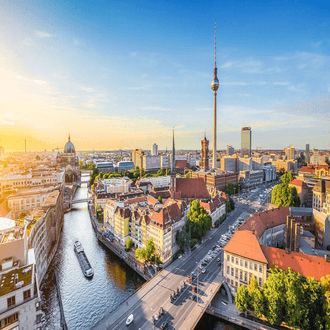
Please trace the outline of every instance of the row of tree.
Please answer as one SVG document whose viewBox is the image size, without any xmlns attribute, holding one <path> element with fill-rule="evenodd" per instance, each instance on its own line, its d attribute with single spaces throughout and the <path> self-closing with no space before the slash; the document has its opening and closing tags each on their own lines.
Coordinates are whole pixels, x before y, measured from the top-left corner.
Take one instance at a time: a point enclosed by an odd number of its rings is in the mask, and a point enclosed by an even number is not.
<svg viewBox="0 0 330 330">
<path fill-rule="evenodd" d="M 290 187 L 289 184 L 294 178 L 294 176 L 293 172 L 289 172 L 282 175 L 280 179 L 283 183 L 276 185 L 273 189 L 271 202 L 277 206 L 280 207 L 295 206 L 299 207 L 300 205 L 300 199 L 298 195 L 297 191 L 295 187 Z"/>
<path fill-rule="evenodd" d="M 117 172 L 111 172 L 107 173 L 99 172 L 99 171 L 94 163 L 90 163 L 87 168 L 93 171 L 92 172 L 90 179 L 90 185 L 91 185 L 96 181 L 99 179 L 105 179 L 117 177 L 122 177 L 126 176 L 128 177 L 134 182 L 140 178 L 140 176 L 144 177 L 153 177 L 164 176 L 168 174 L 170 173 L 165 169 L 161 169 L 156 172 L 158 173 L 151 173 L 147 172 L 143 169 L 141 169 L 137 166 L 136 165 L 135 170 L 131 171 L 122 171 L 121 173 Z M 177 175 L 181 176 L 180 174 Z"/>
<path fill-rule="evenodd" d="M 284 321 L 290 328 L 307 330 L 318 329 L 330 329 L 330 276 L 322 277 L 320 282 L 311 277 L 304 278 L 297 272 L 293 272 L 289 267 L 289 271 L 279 270 L 277 267 L 271 270 L 272 275 L 267 278 L 261 291 L 255 278 L 251 276 L 250 283 L 248 288 L 243 285 L 238 288 L 235 299 L 237 308 L 242 312 L 251 311 L 259 318 L 263 316 L 267 319 L 270 324 L 277 325 L 281 325 Z"/>
<path fill-rule="evenodd" d="M 230 197 L 226 202 L 226 212 L 228 213 L 235 209 L 235 204 L 234 200 Z"/>
<path fill-rule="evenodd" d="M 226 185 L 225 190 L 225 191 L 228 195 L 232 195 L 238 193 L 242 190 L 241 184 L 239 183 L 236 185 L 230 182 Z"/>
</svg>

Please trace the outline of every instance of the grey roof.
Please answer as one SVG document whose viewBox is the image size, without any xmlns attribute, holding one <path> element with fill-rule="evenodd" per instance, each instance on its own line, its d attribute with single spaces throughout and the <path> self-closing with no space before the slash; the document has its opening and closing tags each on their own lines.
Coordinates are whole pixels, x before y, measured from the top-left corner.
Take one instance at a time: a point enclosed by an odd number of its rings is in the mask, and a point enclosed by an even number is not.
<svg viewBox="0 0 330 330">
<path fill-rule="evenodd" d="M 313 216 L 313 208 L 295 207 L 290 207 L 290 215 L 297 216 Z"/>
<path fill-rule="evenodd" d="M 64 153 L 75 153 L 75 148 L 72 142 L 70 141 L 68 141 L 65 146 L 64 149 Z"/>
</svg>

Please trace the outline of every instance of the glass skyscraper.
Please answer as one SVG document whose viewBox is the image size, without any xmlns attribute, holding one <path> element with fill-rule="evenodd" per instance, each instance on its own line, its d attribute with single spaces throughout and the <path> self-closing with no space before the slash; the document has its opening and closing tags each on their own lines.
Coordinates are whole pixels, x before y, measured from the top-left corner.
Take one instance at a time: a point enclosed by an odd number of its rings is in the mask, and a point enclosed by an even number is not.
<svg viewBox="0 0 330 330">
<path fill-rule="evenodd" d="M 245 157 L 243 156 L 247 155 L 247 157 L 251 157 L 251 152 L 252 138 L 252 134 L 251 127 L 242 127 L 241 132 L 241 157 Z"/>
</svg>

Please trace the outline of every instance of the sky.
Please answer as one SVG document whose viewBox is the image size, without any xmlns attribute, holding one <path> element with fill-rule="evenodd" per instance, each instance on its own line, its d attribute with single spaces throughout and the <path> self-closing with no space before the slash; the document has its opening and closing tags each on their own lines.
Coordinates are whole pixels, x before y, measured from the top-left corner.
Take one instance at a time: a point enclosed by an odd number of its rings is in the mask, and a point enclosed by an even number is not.
<svg viewBox="0 0 330 330">
<path fill-rule="evenodd" d="M 172 127 L 175 131 L 176 149 L 200 149 L 204 131 L 212 147 L 213 125 L 213 92 L 211 88 L 214 63 L 214 25 L 217 20 L 217 65 L 220 84 L 217 96 L 217 149 L 225 149 L 228 144 L 240 149 L 240 130 L 242 126 L 252 126 L 252 148 L 279 149 L 292 145 L 302 150 L 308 142 L 311 148 L 330 149 L 330 26 L 329 7 L 325 1 L 171 1 L 118 1 L 80 0 L 34 1 L 2 0 L 0 18 L 0 144 L 8 151 L 23 150 L 25 138 L 28 150 L 47 150 L 64 147 L 69 135 L 77 150 L 105 149 L 150 149 L 153 143 L 159 144 L 159 149 L 171 148 Z"/>
</svg>

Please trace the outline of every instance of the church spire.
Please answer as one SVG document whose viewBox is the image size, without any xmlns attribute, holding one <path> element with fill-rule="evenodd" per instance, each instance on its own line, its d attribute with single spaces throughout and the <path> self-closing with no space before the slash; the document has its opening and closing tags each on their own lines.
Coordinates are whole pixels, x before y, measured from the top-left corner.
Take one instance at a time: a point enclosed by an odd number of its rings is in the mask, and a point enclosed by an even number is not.
<svg viewBox="0 0 330 330">
<path fill-rule="evenodd" d="M 70 132 L 68 136 L 68 140 L 70 143 Z"/>
</svg>

